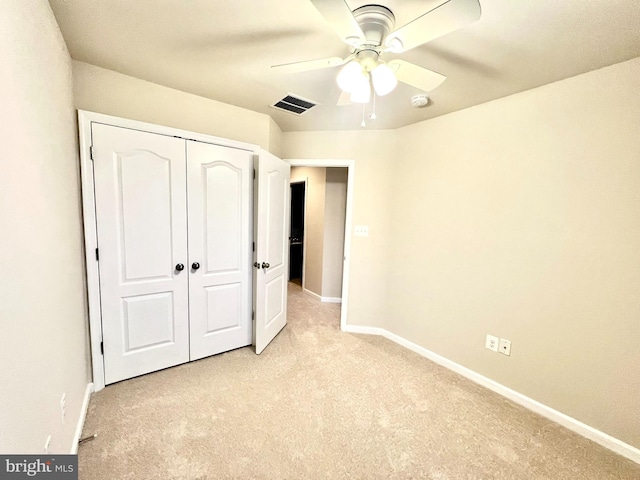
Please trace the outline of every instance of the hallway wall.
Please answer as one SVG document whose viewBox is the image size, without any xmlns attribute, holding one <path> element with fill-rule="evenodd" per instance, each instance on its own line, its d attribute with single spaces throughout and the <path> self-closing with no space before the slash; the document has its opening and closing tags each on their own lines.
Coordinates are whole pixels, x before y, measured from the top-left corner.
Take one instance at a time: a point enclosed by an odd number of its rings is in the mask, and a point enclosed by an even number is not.
<svg viewBox="0 0 640 480">
<path fill-rule="evenodd" d="M 306 206 L 304 248 L 305 256 L 303 268 L 304 288 L 320 297 L 334 300 L 341 298 L 345 233 L 345 219 L 348 169 L 336 167 L 302 167 L 296 166 L 291 168 L 291 183 L 306 181 L 305 202 Z"/>
<path fill-rule="evenodd" d="M 304 247 L 303 282 L 304 288 L 320 296 L 322 292 L 323 258 L 323 247 L 325 223 L 325 200 L 326 168 L 291 167 L 291 182 L 306 181 L 305 200 L 306 205 L 305 218 Z"/>
<path fill-rule="evenodd" d="M 322 284 L 322 298 L 331 300 L 340 299 L 342 295 L 343 260 L 345 236 L 345 223 L 348 168 L 326 168 L 325 201 L 325 221 L 323 247 Z"/>
</svg>

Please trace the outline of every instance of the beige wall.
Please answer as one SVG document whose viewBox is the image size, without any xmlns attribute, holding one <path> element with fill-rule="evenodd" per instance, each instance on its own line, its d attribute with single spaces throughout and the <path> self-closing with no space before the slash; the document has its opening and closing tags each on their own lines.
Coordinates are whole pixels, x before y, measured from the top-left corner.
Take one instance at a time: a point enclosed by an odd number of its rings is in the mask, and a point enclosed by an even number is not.
<svg viewBox="0 0 640 480">
<path fill-rule="evenodd" d="M 318 295 L 322 295 L 323 253 L 325 210 L 324 212 L 325 200 L 326 168 L 292 167 L 291 172 L 291 182 L 306 181 L 305 200 L 304 264 L 303 268 L 304 288 Z"/>
<path fill-rule="evenodd" d="M 3 228 L 0 237 L 0 355 L 0 453 L 42 453 L 47 436 L 52 435 L 51 452 L 69 454 L 85 390 L 89 380 L 83 263 L 75 116 L 73 106 L 71 60 L 48 3 L 44 1 L 3 0 L 0 4 L 0 62 L 1 120 L 0 163 L 0 217 Z M 60 402 L 62 393 L 66 393 L 66 419 L 62 425 Z"/>
<path fill-rule="evenodd" d="M 389 330 L 636 447 L 640 447 L 640 92 L 640 59 L 636 59 L 399 130 L 391 197 L 393 243 L 391 260 L 387 265 L 390 316 L 384 326 Z M 512 340 L 512 357 L 501 356 L 483 348 L 487 333 Z"/>
<path fill-rule="evenodd" d="M 281 132 L 269 116 L 159 85 L 85 63 L 73 60 L 73 73 L 75 104 L 77 108 L 182 129 L 255 144 L 270 151 L 272 142 L 274 153 L 280 150 Z"/>
<path fill-rule="evenodd" d="M 325 207 L 325 217 L 323 251 L 322 298 L 341 298 L 342 292 L 343 259 L 344 251 L 346 201 L 348 168 L 326 168 Z"/>
<path fill-rule="evenodd" d="M 350 159 L 355 160 L 353 220 L 354 225 L 369 225 L 369 237 L 355 237 L 349 232 L 352 237 L 350 267 L 348 315 L 350 325 L 382 326 L 385 321 L 385 315 L 387 291 L 386 272 L 388 245 L 390 237 L 390 181 L 397 155 L 395 131 L 343 131 L 335 132 L 284 132 L 283 158 L 296 159 Z"/>
<path fill-rule="evenodd" d="M 282 157 L 283 145 L 282 146 L 283 138 L 283 133 L 280 128 L 272 118 L 268 116 L 269 122 L 269 143 L 266 149 L 271 153 L 278 157 Z"/>
</svg>

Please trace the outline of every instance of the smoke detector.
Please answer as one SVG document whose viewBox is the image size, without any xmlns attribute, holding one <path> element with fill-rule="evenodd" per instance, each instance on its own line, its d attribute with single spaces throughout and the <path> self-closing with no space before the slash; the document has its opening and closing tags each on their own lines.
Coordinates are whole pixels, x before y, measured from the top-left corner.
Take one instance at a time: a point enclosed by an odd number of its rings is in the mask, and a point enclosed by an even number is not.
<svg viewBox="0 0 640 480">
<path fill-rule="evenodd" d="M 414 95 L 411 99 L 411 105 L 415 108 L 421 108 L 427 106 L 429 102 L 429 98 L 428 96 L 423 94 L 418 94 L 420 95 Z"/>
</svg>

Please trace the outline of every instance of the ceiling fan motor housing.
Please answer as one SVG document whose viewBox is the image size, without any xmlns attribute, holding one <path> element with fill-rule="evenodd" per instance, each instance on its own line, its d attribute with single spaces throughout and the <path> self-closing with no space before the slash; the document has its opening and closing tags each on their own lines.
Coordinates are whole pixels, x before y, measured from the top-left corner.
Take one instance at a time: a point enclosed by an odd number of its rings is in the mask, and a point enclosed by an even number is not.
<svg viewBox="0 0 640 480">
<path fill-rule="evenodd" d="M 395 18 L 390 9 L 380 5 L 366 5 L 356 9 L 352 12 L 354 17 L 358 23 L 365 37 L 365 42 L 358 49 L 369 47 L 380 47 L 384 39 L 393 29 L 395 22 Z"/>
</svg>

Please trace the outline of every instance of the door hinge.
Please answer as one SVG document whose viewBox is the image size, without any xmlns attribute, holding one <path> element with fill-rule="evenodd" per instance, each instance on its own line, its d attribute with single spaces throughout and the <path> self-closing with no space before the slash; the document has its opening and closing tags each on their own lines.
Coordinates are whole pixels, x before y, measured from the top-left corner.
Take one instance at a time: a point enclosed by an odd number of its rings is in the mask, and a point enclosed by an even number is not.
<svg viewBox="0 0 640 480">
<path fill-rule="evenodd" d="M 255 311 L 252 311 L 252 320 L 255 320 Z"/>
<path fill-rule="evenodd" d="M 253 169 L 253 179 L 257 178 L 256 177 L 256 171 L 257 170 Z"/>
<path fill-rule="evenodd" d="M 90 146 L 90 158 L 93 162 L 94 158 L 94 151 L 93 146 Z"/>
<path fill-rule="evenodd" d="M 96 261 L 99 261 L 99 249 L 97 248 L 95 249 Z"/>
<path fill-rule="evenodd" d="M 255 242 L 252 242 L 252 251 L 255 252 Z"/>
<path fill-rule="evenodd" d="M 104 355 L 104 346 L 103 341 L 101 341 L 100 346 L 101 354 Z"/>
</svg>

